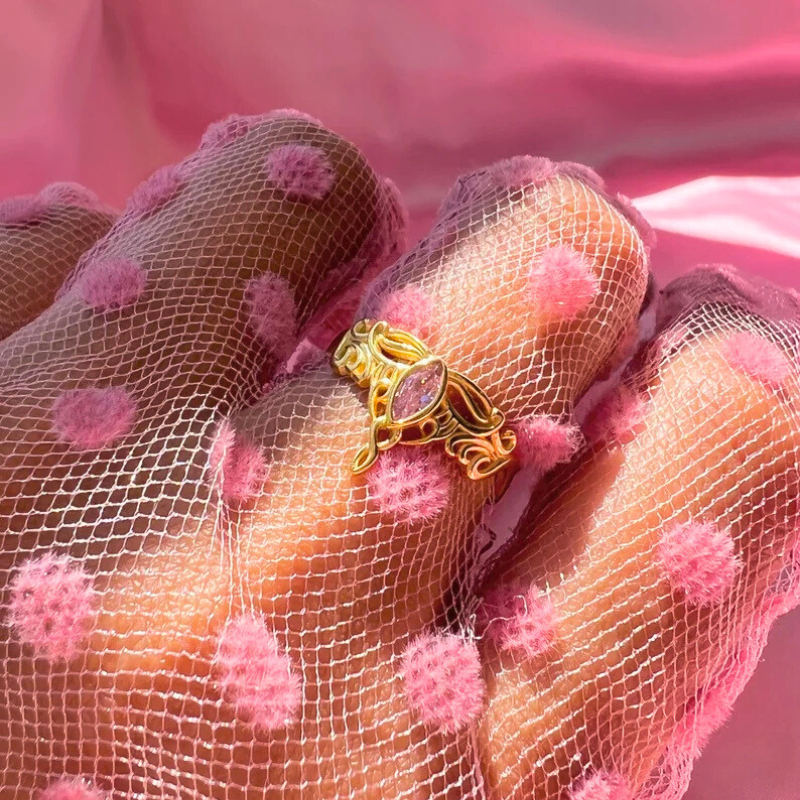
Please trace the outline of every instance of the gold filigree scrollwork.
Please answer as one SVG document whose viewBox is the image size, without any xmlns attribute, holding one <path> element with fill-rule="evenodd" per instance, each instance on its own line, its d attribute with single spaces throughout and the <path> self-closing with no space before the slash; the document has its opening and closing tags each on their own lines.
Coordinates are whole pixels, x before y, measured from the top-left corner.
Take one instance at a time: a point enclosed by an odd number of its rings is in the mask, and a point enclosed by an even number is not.
<svg viewBox="0 0 800 800">
<path fill-rule="evenodd" d="M 514 431 L 504 427 L 505 417 L 474 382 L 452 370 L 429 350 L 425 344 L 408 332 L 393 328 L 383 321 L 361 320 L 343 337 L 333 356 L 332 363 L 338 374 L 349 377 L 360 387 L 369 389 L 367 402 L 370 424 L 367 442 L 355 455 L 351 469 L 358 475 L 373 466 L 380 453 L 397 445 L 419 446 L 437 441 L 445 442 L 445 452 L 463 464 L 469 478 L 476 480 L 490 476 L 509 463 L 516 443 Z"/>
</svg>

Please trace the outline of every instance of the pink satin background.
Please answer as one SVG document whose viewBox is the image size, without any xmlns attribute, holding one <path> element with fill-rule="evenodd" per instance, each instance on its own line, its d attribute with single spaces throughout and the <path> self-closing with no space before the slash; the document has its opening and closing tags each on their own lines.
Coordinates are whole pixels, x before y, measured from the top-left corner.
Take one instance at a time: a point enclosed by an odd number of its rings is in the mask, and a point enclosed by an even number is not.
<svg viewBox="0 0 800 800">
<path fill-rule="evenodd" d="M 353 0 L 222 3 L 218 0 L 23 2 L 2 1 L 0 36 L 0 196 L 36 190 L 52 180 L 79 180 L 118 206 L 141 178 L 192 150 L 207 123 L 232 112 L 253 113 L 285 106 L 306 110 L 360 145 L 379 171 L 396 179 L 411 210 L 412 235 L 421 233 L 455 175 L 492 160 L 523 152 L 588 163 L 602 173 L 614 188 L 628 194 L 660 232 L 653 263 L 661 284 L 696 262 L 731 262 L 790 287 L 800 284 L 800 76 L 800 4 L 795 0 L 385 0 L 376 3 Z M 690 800 L 793 800 L 800 796 L 800 714 L 800 682 L 795 676 L 800 657 L 800 614 L 779 621 L 761 664 L 728 726 L 715 736 L 695 770 Z"/>
</svg>

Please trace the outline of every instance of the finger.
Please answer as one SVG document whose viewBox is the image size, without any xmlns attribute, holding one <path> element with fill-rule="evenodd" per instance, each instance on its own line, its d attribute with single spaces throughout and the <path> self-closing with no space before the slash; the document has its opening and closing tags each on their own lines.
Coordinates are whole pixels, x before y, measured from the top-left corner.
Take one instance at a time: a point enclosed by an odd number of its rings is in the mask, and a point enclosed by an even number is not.
<svg viewBox="0 0 800 800">
<path fill-rule="evenodd" d="M 0 418 L 3 434 L 0 440 L 0 499 L 7 553 L 18 554 L 48 543 L 71 512 L 81 517 L 71 532 L 76 538 L 113 536 L 123 520 L 149 513 L 166 520 L 181 503 L 203 502 L 201 495 L 188 491 L 186 477 L 198 471 L 193 439 L 217 412 L 250 402 L 261 394 L 263 384 L 292 350 L 302 325 L 337 289 L 353 280 L 389 243 L 389 199 L 357 149 L 312 121 L 270 115 L 264 118 L 235 118 L 211 129 L 199 151 L 180 165 L 162 169 L 138 189 L 116 226 L 86 257 L 57 302 L 0 352 Z M 42 476 L 47 476 L 48 489 L 41 492 Z"/>
<path fill-rule="evenodd" d="M 236 440 L 223 465 L 223 480 L 241 487 L 252 474 L 262 491 L 233 505 L 228 530 L 210 519 L 197 530 L 190 526 L 107 578 L 101 614 L 86 663 L 114 698 L 109 714 L 115 731 L 144 731 L 107 769 L 128 775 L 127 791 L 167 784 L 175 792 L 200 786 L 203 797 L 223 798 L 234 787 L 245 797 L 399 797 L 417 790 L 424 796 L 464 798 L 480 791 L 468 731 L 481 697 L 468 698 L 443 722 L 409 703 L 401 666 L 405 648 L 443 623 L 460 599 L 448 596 L 458 575 L 468 574 L 477 554 L 470 536 L 487 500 L 495 496 L 492 480 L 469 481 L 433 449 L 385 453 L 367 476 L 353 476 L 350 462 L 366 436 L 367 420 L 360 391 L 324 366 L 306 371 L 233 419 Z M 433 233 L 370 290 L 360 312 L 419 332 L 450 365 L 478 382 L 514 422 L 545 418 L 568 423 L 570 409 L 638 310 L 647 280 L 647 253 L 634 227 L 604 195 L 573 174 L 536 159 L 518 159 L 479 175 L 479 197 L 440 221 Z M 231 662 L 234 644 L 263 654 L 258 666 L 274 677 L 294 673 L 299 684 L 276 697 L 249 695 Z M 577 288 L 566 313 L 543 288 L 554 275 L 571 277 Z M 145 713 L 146 697 L 166 693 L 175 701 L 155 717 Z M 457 637 L 449 643 L 470 662 L 470 643 Z"/>
<path fill-rule="evenodd" d="M 209 129 L 199 151 L 177 167 L 163 169 L 138 189 L 122 217 L 82 262 L 54 305 L 0 348 L 0 524 L 4 538 L 0 575 L 5 609 L 0 743 L 10 766 L 3 773 L 3 790 L 46 785 L 48 763 L 55 769 L 78 752 L 91 759 L 93 744 L 72 728 L 63 736 L 62 702 L 75 706 L 59 679 L 82 631 L 81 623 L 56 625 L 34 612 L 42 590 L 31 593 L 21 585 L 70 587 L 85 599 L 82 571 L 101 570 L 165 531 L 170 520 L 204 513 L 209 497 L 197 440 L 221 412 L 255 399 L 317 309 L 400 243 L 397 199 L 375 175 L 356 148 L 308 118 L 282 115 L 228 120 Z M 77 572 L 64 566 L 66 557 L 81 565 Z M 64 740 L 78 748 L 65 751 Z"/>
<path fill-rule="evenodd" d="M 481 730 L 482 761 L 492 797 L 587 798 L 604 789 L 613 797 L 631 797 L 645 786 L 663 786 L 687 776 L 697 749 L 742 685 L 742 676 L 754 666 L 776 606 L 779 581 L 791 559 L 798 519 L 800 428 L 798 424 L 798 308 L 785 293 L 745 282 L 732 271 L 704 270 L 667 288 L 661 316 L 666 328 L 657 339 L 651 357 L 600 415 L 595 426 L 599 443 L 580 460 L 561 491 L 523 521 L 519 543 L 506 553 L 484 588 L 496 620 L 489 625 L 484 650 L 489 681 L 489 708 Z"/>
<path fill-rule="evenodd" d="M 0 341 L 27 324 L 51 304 L 59 287 L 83 253 L 109 230 L 116 216 L 114 211 L 102 205 L 95 195 L 77 184 L 58 183 L 48 186 L 37 195 L 13 197 L 0 202 Z"/>
</svg>

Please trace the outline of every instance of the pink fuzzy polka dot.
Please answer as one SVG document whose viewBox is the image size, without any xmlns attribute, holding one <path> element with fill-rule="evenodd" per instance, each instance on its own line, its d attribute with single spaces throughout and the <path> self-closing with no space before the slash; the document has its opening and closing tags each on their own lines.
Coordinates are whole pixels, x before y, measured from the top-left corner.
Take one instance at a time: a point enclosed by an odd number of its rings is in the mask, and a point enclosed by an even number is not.
<svg viewBox="0 0 800 800">
<path fill-rule="evenodd" d="M 217 149 L 225 146 L 248 133 L 258 119 L 251 116 L 232 114 L 225 118 L 211 123 L 206 129 L 200 141 L 200 149 Z"/>
<path fill-rule="evenodd" d="M 90 576 L 67 557 L 48 554 L 31 560 L 21 566 L 11 584 L 9 608 L 9 621 L 22 643 L 32 646 L 37 655 L 51 659 L 68 659 L 73 657 L 86 637 L 93 614 L 94 594 Z"/>
<path fill-rule="evenodd" d="M 271 272 L 250 280 L 245 291 L 245 301 L 248 313 L 248 323 L 256 338 L 271 351 L 276 358 L 283 360 L 289 357 L 294 349 L 297 336 L 296 309 L 292 289 L 287 281 Z"/>
<path fill-rule="evenodd" d="M 633 794 L 626 780 L 617 772 L 600 771 L 581 781 L 569 794 L 570 800 L 633 800 Z"/>
<path fill-rule="evenodd" d="M 522 466 L 534 468 L 538 473 L 545 473 L 558 464 L 568 461 L 580 446 L 582 439 L 581 432 L 577 426 L 560 422 L 546 415 L 533 415 L 514 424 L 514 428 L 517 438 L 517 443 L 514 454 Z"/>
<path fill-rule="evenodd" d="M 714 523 L 691 522 L 674 525 L 663 532 L 658 549 L 658 558 L 661 566 L 672 587 L 683 594 L 688 603 L 704 606 L 715 605 L 722 601 L 731 588 L 738 573 L 742 568 L 742 561 L 735 552 L 735 547 L 729 530 L 718 528 Z"/>
<path fill-rule="evenodd" d="M 534 584 L 526 588 L 518 583 L 495 588 L 485 597 L 478 615 L 478 624 L 488 638 L 497 643 L 503 650 L 519 651 L 531 659 L 546 652 L 554 644 L 556 630 L 557 614 L 551 600 Z"/>
<path fill-rule="evenodd" d="M 451 489 L 450 475 L 442 456 L 431 451 L 398 446 L 380 454 L 377 461 L 367 473 L 369 491 L 382 512 L 389 514 L 401 521 L 412 524 L 429 520 L 439 515 L 447 505 Z"/>
<path fill-rule="evenodd" d="M 136 405 L 126 390 L 120 387 L 69 389 L 55 401 L 52 411 L 53 427 L 60 441 L 70 445 L 74 450 L 85 451 L 98 450 L 110 445 L 131 431 L 136 417 Z"/>
<path fill-rule="evenodd" d="M 58 780 L 46 788 L 37 796 L 37 800 L 108 800 L 109 794 L 106 792 L 94 787 L 79 779 L 68 778 Z"/>
<path fill-rule="evenodd" d="M 646 405 L 640 394 L 623 384 L 606 395 L 602 399 L 593 410 L 584 427 L 585 436 L 591 442 L 607 441 L 625 443 L 637 432 L 644 420 L 646 413 Z"/>
<path fill-rule="evenodd" d="M 529 276 L 528 288 L 535 309 L 550 318 L 560 320 L 571 320 L 586 310 L 599 291 L 599 282 L 592 270 L 592 264 L 586 256 L 566 246 L 558 245 L 547 249 L 540 253 L 532 266 Z"/>
<path fill-rule="evenodd" d="M 547 158 L 528 156 L 518 156 L 502 160 L 488 167 L 460 176 L 446 197 L 437 213 L 437 219 L 444 220 L 453 217 L 464 209 L 472 207 L 479 199 L 489 196 L 499 191 L 515 192 L 530 187 L 541 185 L 556 174 L 556 165 Z"/>
<path fill-rule="evenodd" d="M 300 677 L 294 672 L 290 658 L 282 648 L 275 635 L 260 617 L 244 614 L 227 623 L 220 637 L 214 661 L 223 698 L 234 706 L 237 715 L 257 730 L 274 730 L 285 726 L 295 719 L 301 706 L 302 692 Z"/>
<path fill-rule="evenodd" d="M 64 182 L 57 182 L 49 185 L 40 192 L 40 198 L 48 204 L 65 205 L 93 211 L 108 212 L 110 209 L 102 203 L 95 193 L 78 183 Z"/>
<path fill-rule="evenodd" d="M 291 198 L 301 200 L 314 199 L 319 200 L 324 198 L 332 189 L 335 179 L 335 171 L 326 154 L 321 148 L 309 145 L 287 144 L 276 147 L 267 155 L 264 168 L 267 178 Z"/>
<path fill-rule="evenodd" d="M 417 286 L 409 285 L 393 291 L 382 300 L 377 313 L 377 318 L 386 321 L 393 327 L 399 328 L 413 334 L 424 342 L 430 344 L 433 331 L 433 303 L 429 295 L 423 290 Z"/>
<path fill-rule="evenodd" d="M 485 689 L 478 650 L 475 643 L 455 634 L 423 634 L 410 644 L 403 655 L 401 671 L 409 704 L 425 724 L 450 732 L 461 729 L 473 722 L 481 712 L 485 698 Z"/>
<path fill-rule="evenodd" d="M 122 258 L 100 259 L 93 260 L 87 264 L 80 279 L 80 289 L 83 300 L 91 308 L 99 312 L 119 310 L 133 304 L 139 297 L 145 286 L 147 278 L 145 270 L 134 260 Z"/>
<path fill-rule="evenodd" d="M 48 205 L 39 195 L 25 195 L 5 199 L 0 202 L 0 224 L 7 225 L 20 225 L 38 221 L 46 215 L 49 209 Z"/>
<path fill-rule="evenodd" d="M 687 703 L 683 717 L 677 725 L 673 735 L 673 745 L 698 757 L 710 738 L 729 718 L 733 709 L 733 700 L 739 692 L 732 686 L 720 686 L 716 683 L 707 689 L 701 691 Z"/>
<path fill-rule="evenodd" d="M 237 436 L 231 424 L 226 420 L 220 425 L 209 455 L 209 463 L 215 479 L 219 481 L 220 491 L 224 499 L 241 501 L 251 499 L 262 491 L 269 476 L 269 470 L 261 447 L 243 437 Z"/>
<path fill-rule="evenodd" d="M 126 208 L 126 213 L 139 217 L 146 216 L 155 212 L 167 204 L 177 195 L 184 185 L 182 165 L 169 165 L 158 169 L 134 190 Z"/>
<path fill-rule="evenodd" d="M 540 185 L 553 177 L 557 171 L 556 165 L 547 158 L 524 155 L 509 158 L 498 162 L 490 168 L 492 182 L 495 188 L 501 189 L 505 188 L 514 191 L 531 186 Z"/>
<path fill-rule="evenodd" d="M 791 367 L 789 361 L 778 346 L 754 333 L 742 332 L 733 335 L 723 343 L 723 355 L 734 368 L 754 379 L 773 389 L 779 389 L 791 375 Z"/>
<path fill-rule="evenodd" d="M 605 181 L 600 177 L 596 171 L 581 163 L 565 161 L 558 164 L 557 170 L 559 174 L 577 179 L 586 185 L 599 192 L 605 192 Z"/>
</svg>

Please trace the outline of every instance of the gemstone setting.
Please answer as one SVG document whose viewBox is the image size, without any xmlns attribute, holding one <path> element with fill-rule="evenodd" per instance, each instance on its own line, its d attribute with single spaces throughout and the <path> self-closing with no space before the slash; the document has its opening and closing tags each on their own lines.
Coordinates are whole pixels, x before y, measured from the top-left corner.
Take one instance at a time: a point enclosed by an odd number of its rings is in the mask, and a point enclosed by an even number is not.
<svg viewBox="0 0 800 800">
<path fill-rule="evenodd" d="M 422 416 L 426 416 L 439 402 L 442 396 L 447 378 L 446 367 L 441 360 L 436 359 L 421 363 L 409 370 L 396 387 L 389 404 L 389 416 L 395 424 L 407 424 Z"/>
</svg>

